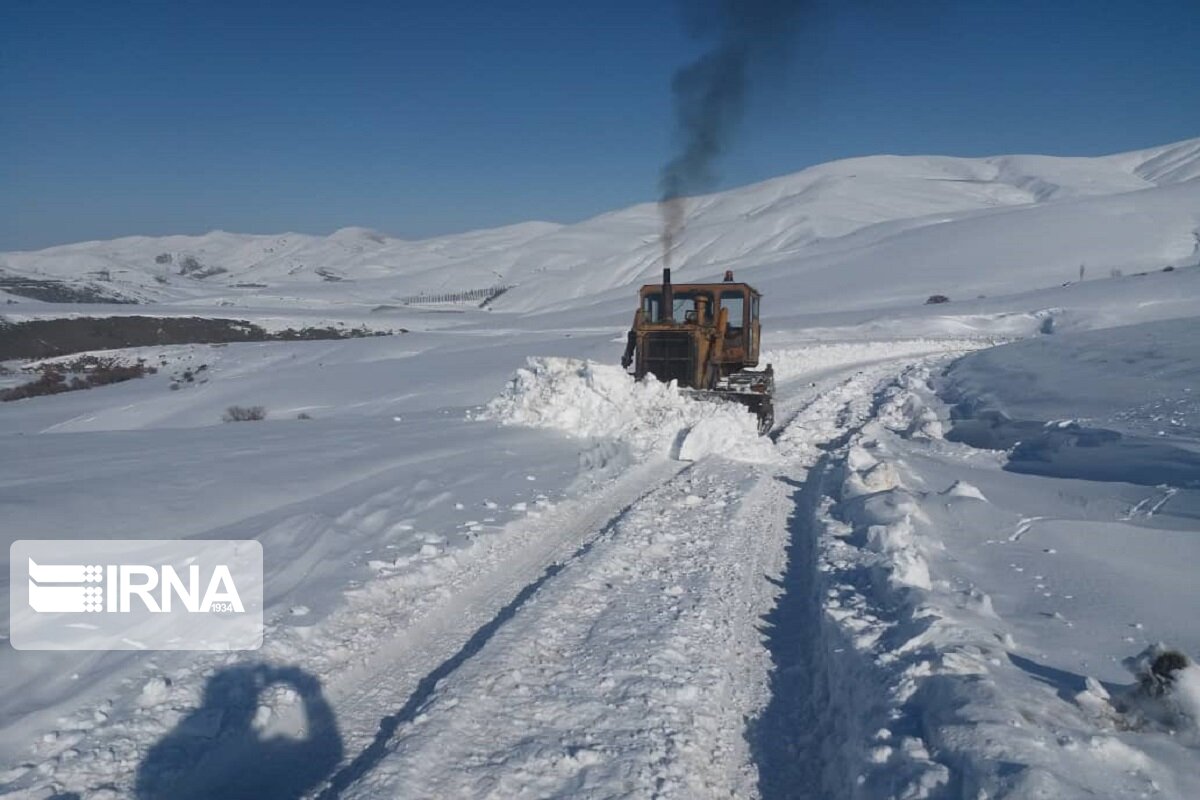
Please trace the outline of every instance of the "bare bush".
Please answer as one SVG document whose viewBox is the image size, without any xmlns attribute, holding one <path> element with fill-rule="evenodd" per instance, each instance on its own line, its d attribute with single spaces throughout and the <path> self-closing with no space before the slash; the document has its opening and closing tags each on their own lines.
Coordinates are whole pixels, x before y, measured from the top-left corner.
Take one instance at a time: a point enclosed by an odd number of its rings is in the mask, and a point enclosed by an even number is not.
<svg viewBox="0 0 1200 800">
<path fill-rule="evenodd" d="M 260 421 L 265 419 L 267 413 L 264 407 L 260 406 L 251 406 L 247 407 L 239 406 L 229 406 L 221 418 L 225 422 L 254 421 Z"/>
<path fill-rule="evenodd" d="M 0 392 L 0 401 L 13 401 L 27 398 L 47 395 L 70 391 L 72 387 L 66 382 L 64 374 L 55 370 L 45 370 L 38 379 Z"/>
<path fill-rule="evenodd" d="M 187 275 L 201 270 L 205 267 L 194 256 L 186 255 L 179 261 L 179 275 Z"/>
<path fill-rule="evenodd" d="M 156 372 L 154 367 L 147 366 L 142 358 L 132 364 L 123 364 L 114 359 L 91 356 L 83 356 L 71 361 L 43 364 L 35 370 L 40 375 L 36 380 L 0 392 L 0 402 L 10 401 L 71 391 L 87 389 L 140 378 Z"/>
</svg>

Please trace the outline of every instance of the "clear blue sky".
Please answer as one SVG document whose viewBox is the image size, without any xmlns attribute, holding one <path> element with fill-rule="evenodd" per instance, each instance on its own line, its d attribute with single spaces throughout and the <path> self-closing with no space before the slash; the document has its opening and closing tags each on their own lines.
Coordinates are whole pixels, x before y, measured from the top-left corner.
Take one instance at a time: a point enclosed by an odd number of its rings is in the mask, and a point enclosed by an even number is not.
<svg viewBox="0 0 1200 800">
<path fill-rule="evenodd" d="M 413 238 L 531 219 L 570 221 L 656 197 L 659 168 L 672 152 L 670 74 L 705 47 L 685 35 L 674 0 L 291 2 L 160 0 L 5 0 L 0 5 L 0 251 L 135 234 L 296 231 L 322 233 L 353 224 Z M 831 159 L 882 152 L 981 155 L 1015 152 L 1094 155 L 1200 136 L 1200 0 L 822 0 L 827 9 L 811 19 L 783 81 L 755 85 L 740 135 L 719 167 L 720 189 L 778 175 Z"/>
</svg>

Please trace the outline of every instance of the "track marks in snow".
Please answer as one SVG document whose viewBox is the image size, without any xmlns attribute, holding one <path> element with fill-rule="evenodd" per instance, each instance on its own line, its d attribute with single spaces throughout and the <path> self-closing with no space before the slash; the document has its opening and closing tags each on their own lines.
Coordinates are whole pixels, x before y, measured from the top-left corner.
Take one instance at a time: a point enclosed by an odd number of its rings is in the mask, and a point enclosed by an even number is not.
<svg viewBox="0 0 1200 800">
<path fill-rule="evenodd" d="M 752 623 L 769 605 L 769 585 L 761 578 L 780 569 L 763 539 L 781 528 L 787 501 L 758 467 L 709 458 L 635 504 L 567 570 L 545 585 L 488 644 L 479 661 L 467 663 L 432 696 L 427 717 L 400 733 L 388 758 L 344 795 L 369 798 L 415 785 L 434 796 L 640 796 L 687 797 L 749 794 L 755 780 L 741 726 L 742 717 L 765 699 L 765 658 Z"/>
<path fill-rule="evenodd" d="M 616 525 L 630 508 L 622 509 L 592 537 L 585 540 L 573 554 L 563 561 L 556 561 L 548 565 L 536 579 L 522 587 L 519 592 L 490 619 L 470 636 L 459 650 L 419 680 L 413 692 L 399 710 L 382 718 L 374 739 L 360 754 L 334 774 L 318 797 L 327 800 L 338 797 L 341 792 L 376 766 L 386 755 L 392 739 L 402 726 L 413 722 L 432 698 L 439 683 L 449 677 L 488 643 L 504 624 L 508 623 L 545 583 L 586 555 L 589 550 Z"/>
<path fill-rule="evenodd" d="M 63 732 L 35 744 L 35 754 L 49 766 L 35 784 L 89 791 L 97 787 L 112 786 L 119 796 L 132 796 L 134 775 L 147 747 L 163 738 L 181 717 L 199 710 L 208 678 L 236 662 L 263 662 L 283 667 L 297 664 L 321 679 L 324 697 L 334 710 L 347 755 L 357 755 L 371 743 L 387 710 L 401 708 L 426 677 L 463 647 L 465 642 L 543 570 L 564 560 L 620 510 L 679 471 L 684 465 L 659 460 L 636 466 L 576 500 L 532 506 L 500 535 L 479 538 L 466 547 L 449 552 L 434 544 L 413 568 L 394 573 L 381 564 L 374 579 L 344 588 L 345 603 L 312 625 L 309 607 L 297 605 L 272 623 L 264 649 L 251 655 L 197 654 L 181 663 L 152 661 L 141 681 L 128 684 L 122 691 L 136 696 L 140 687 L 166 683 L 150 702 L 118 697 L 116 705 L 134 707 L 127 716 L 112 718 L 112 700 L 101 718 L 93 708 L 80 709 L 79 720 L 61 720 Z M 412 491 L 392 487 L 357 494 L 354 505 L 335 517 L 313 514 L 283 520 L 263 536 L 296 536 L 336 545 L 350 540 L 358 531 L 395 529 L 408 535 L 413 505 L 440 498 L 434 486 Z M 297 713 L 299 697 L 292 691 L 265 693 L 262 737 L 304 738 L 304 717 Z M 276 582 L 302 581 L 314 558 L 320 558 L 324 548 L 305 548 L 305 556 L 272 576 Z M 219 736 L 211 741 L 214 750 L 225 746 Z M 212 786 L 221 786 L 220 777 L 208 775 Z"/>
<path fill-rule="evenodd" d="M 896 370 L 895 364 L 877 366 L 844 379 L 799 411 L 779 436 L 780 446 L 793 462 L 792 477 L 780 478 L 790 489 L 791 512 L 788 519 L 787 568 L 780 580 L 781 592 L 774 608 L 765 618 L 768 648 L 773 662 L 770 700 L 747 728 L 747 737 L 753 744 L 759 775 L 757 789 L 762 798 L 849 796 L 853 784 L 847 778 L 867 756 L 862 749 L 859 710 L 870 687 L 836 676 L 831 651 L 846 647 L 840 637 L 831 636 L 825 616 L 828 611 L 820 552 L 821 528 L 817 521 L 828 509 L 827 487 L 836 460 L 845 458 L 846 443 L 874 412 L 881 399 L 877 390 Z"/>
<path fill-rule="evenodd" d="M 1129 521 L 1140 518 L 1150 518 L 1162 511 L 1169 501 L 1178 493 L 1179 489 L 1171 486 L 1164 485 L 1157 488 L 1157 492 L 1143 499 L 1133 506 L 1126 515 L 1119 518 L 1123 521 Z"/>
<path fill-rule="evenodd" d="M 939 426 L 927 411 L 933 400 L 925 369 L 916 366 L 880 392 L 861 425 L 827 447 L 806 480 L 794 482 L 796 499 L 784 592 L 771 616 L 769 645 L 775 662 L 770 703 L 750 730 L 758 759 L 762 798 L 809 798 L 1094 797 L 1194 797 L 1194 777 L 1169 770 L 1170 749 L 1187 747 L 1123 733 L 1121 723 L 1086 721 L 1079 692 L 1090 679 L 1047 666 L 1013 639 L 1012 626 L 997 614 L 991 597 L 962 575 L 955 578 L 941 525 L 969 519 L 1005 520 L 979 489 L 930 466 L 959 446 L 940 440 Z M 1039 603 L 1058 599 L 1049 570 L 1013 562 L 1013 581 Z M 1036 523 L 1058 523 L 1050 517 L 1014 516 L 1010 535 L 980 543 L 1018 546 Z M 1068 628 L 1075 623 L 1048 608 L 1043 615 Z M 1140 505 L 1142 511 L 1167 498 L 1165 489 Z"/>
<path fill-rule="evenodd" d="M 541 585 L 582 555 L 639 497 L 670 480 L 685 465 L 654 460 L 634 468 L 585 497 L 563 503 L 513 524 L 490 552 L 467 564 L 436 594 L 376 638 L 373 649 L 337 675 L 326 689 L 337 709 L 348 752 L 373 765 L 393 735 L 429 697 L 432 687 L 462 666 L 522 607 Z M 335 785 L 339 791 L 367 768 L 343 765 Z M 386 610 L 387 598 L 373 598 Z"/>
<path fill-rule="evenodd" d="M 1015 542 L 1020 541 L 1022 537 L 1032 529 L 1036 523 L 1045 518 L 1040 516 L 1022 518 L 1014 531 L 1008 538 L 1010 542 Z"/>
</svg>

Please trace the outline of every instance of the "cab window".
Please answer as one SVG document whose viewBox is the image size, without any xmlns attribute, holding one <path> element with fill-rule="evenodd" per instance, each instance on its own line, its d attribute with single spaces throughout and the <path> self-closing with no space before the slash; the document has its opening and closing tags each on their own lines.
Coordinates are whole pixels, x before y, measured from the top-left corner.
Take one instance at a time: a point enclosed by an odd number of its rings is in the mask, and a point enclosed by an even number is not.
<svg viewBox="0 0 1200 800">
<path fill-rule="evenodd" d="M 652 294 L 648 294 L 643 297 L 643 303 L 642 307 L 645 320 L 652 322 L 657 322 L 661 320 L 662 304 L 662 295 L 657 292 Z"/>
<path fill-rule="evenodd" d="M 714 318 L 713 298 L 711 294 L 707 292 L 683 291 L 674 293 L 673 300 L 673 306 L 674 318 L 678 321 L 695 320 L 696 297 L 701 296 L 707 299 L 705 323 L 711 323 Z"/>
<path fill-rule="evenodd" d="M 745 324 L 745 299 L 742 292 L 734 291 L 726 291 L 721 294 L 721 306 L 727 310 L 728 322 L 727 330 L 735 334 L 741 331 Z"/>
</svg>

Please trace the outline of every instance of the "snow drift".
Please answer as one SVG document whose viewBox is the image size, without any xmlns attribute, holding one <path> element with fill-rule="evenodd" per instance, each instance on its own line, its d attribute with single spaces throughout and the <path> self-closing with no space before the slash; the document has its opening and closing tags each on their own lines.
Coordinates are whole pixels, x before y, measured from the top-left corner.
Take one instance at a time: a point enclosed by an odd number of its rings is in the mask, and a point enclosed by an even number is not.
<svg viewBox="0 0 1200 800">
<path fill-rule="evenodd" d="M 743 407 L 727 403 L 698 401 L 682 395 L 674 382 L 666 384 L 654 380 L 636 381 L 620 367 L 566 358 L 529 358 L 526 367 L 518 370 L 502 393 L 474 416 L 507 424 L 555 429 L 579 438 L 612 438 L 624 442 L 636 456 L 667 455 L 684 460 L 695 460 L 707 454 L 718 454 L 732 459 L 764 462 L 774 458 L 773 446 L 758 435 L 756 418 Z"/>
</svg>

